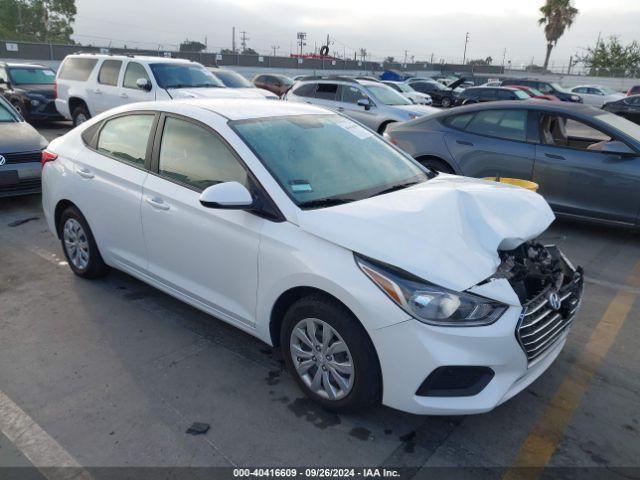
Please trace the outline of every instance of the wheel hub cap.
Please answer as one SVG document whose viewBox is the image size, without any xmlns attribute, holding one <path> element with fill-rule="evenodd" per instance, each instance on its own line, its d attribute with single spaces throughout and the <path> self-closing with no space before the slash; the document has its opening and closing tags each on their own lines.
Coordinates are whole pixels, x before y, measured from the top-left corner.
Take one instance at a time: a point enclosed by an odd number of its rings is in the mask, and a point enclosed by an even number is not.
<svg viewBox="0 0 640 480">
<path fill-rule="evenodd" d="M 77 220 L 70 218 L 65 222 L 63 230 L 63 237 L 65 250 L 70 261 L 76 268 L 83 270 L 87 268 L 89 261 L 89 248 L 87 236 L 82 226 Z"/>
<path fill-rule="evenodd" d="M 307 318 L 297 323 L 292 332 L 290 343 L 290 351 L 294 366 L 298 375 L 313 392 L 322 397 L 331 400 L 338 400 L 347 396 L 353 387 L 354 379 L 354 371 L 352 357 L 347 345 L 337 331 L 324 321 L 313 318 Z"/>
</svg>

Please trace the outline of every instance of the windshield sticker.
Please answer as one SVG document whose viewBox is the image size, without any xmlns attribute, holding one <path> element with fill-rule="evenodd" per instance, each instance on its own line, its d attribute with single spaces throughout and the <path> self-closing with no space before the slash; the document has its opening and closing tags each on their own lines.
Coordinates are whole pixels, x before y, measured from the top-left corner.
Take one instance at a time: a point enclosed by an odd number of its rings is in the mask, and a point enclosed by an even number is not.
<svg viewBox="0 0 640 480">
<path fill-rule="evenodd" d="M 341 119 L 336 122 L 339 126 L 358 138 L 363 140 L 372 137 L 373 133 L 364 128 L 357 124 L 346 119 Z"/>
<path fill-rule="evenodd" d="M 288 182 L 293 193 L 303 193 L 312 192 L 313 190 L 309 182 L 305 180 L 292 180 Z"/>
</svg>

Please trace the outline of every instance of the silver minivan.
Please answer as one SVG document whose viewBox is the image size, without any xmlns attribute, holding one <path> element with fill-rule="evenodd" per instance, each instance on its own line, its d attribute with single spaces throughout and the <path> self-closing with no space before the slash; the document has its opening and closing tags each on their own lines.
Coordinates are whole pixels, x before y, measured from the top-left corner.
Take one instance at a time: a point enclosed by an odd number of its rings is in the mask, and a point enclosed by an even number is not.
<svg viewBox="0 0 640 480">
<path fill-rule="evenodd" d="M 296 83 L 286 94 L 284 99 L 290 101 L 304 102 L 321 106 L 343 113 L 373 130 L 382 134 L 388 125 L 395 122 L 402 122 L 438 112 L 439 110 L 432 107 L 414 104 L 405 97 L 383 83 L 338 76 L 334 77 L 307 77 Z"/>
</svg>

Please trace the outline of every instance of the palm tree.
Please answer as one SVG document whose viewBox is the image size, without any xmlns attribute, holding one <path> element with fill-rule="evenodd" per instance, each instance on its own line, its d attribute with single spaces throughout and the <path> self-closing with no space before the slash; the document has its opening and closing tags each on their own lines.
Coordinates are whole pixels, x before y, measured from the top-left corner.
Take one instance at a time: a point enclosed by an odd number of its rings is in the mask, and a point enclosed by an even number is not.
<svg viewBox="0 0 640 480">
<path fill-rule="evenodd" d="M 571 0 L 546 0 L 546 4 L 539 9 L 543 16 L 539 19 L 538 24 L 545 25 L 545 34 L 547 42 L 547 47 L 544 68 L 546 70 L 548 66 L 551 52 L 566 29 L 570 28 L 579 12 L 572 4 Z"/>
</svg>

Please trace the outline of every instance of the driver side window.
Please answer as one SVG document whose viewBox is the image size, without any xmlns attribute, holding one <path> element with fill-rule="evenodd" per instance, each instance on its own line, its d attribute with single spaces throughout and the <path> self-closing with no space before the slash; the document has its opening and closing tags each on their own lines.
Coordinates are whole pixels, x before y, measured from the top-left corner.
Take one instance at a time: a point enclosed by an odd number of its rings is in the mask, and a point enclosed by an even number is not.
<svg viewBox="0 0 640 480">
<path fill-rule="evenodd" d="M 547 114 L 541 116 L 540 125 L 541 140 L 543 144 L 591 151 L 601 151 L 604 145 L 614 139 L 600 130 L 584 123 L 564 116 Z"/>
<path fill-rule="evenodd" d="M 368 97 L 358 88 L 354 86 L 348 85 L 341 85 L 341 102 L 356 104 L 360 99 L 367 99 Z"/>
<path fill-rule="evenodd" d="M 126 68 L 123 81 L 123 88 L 132 88 L 137 89 L 137 80 L 142 78 L 150 82 L 149 77 L 144 67 L 140 64 L 136 62 L 129 62 Z"/>
</svg>

